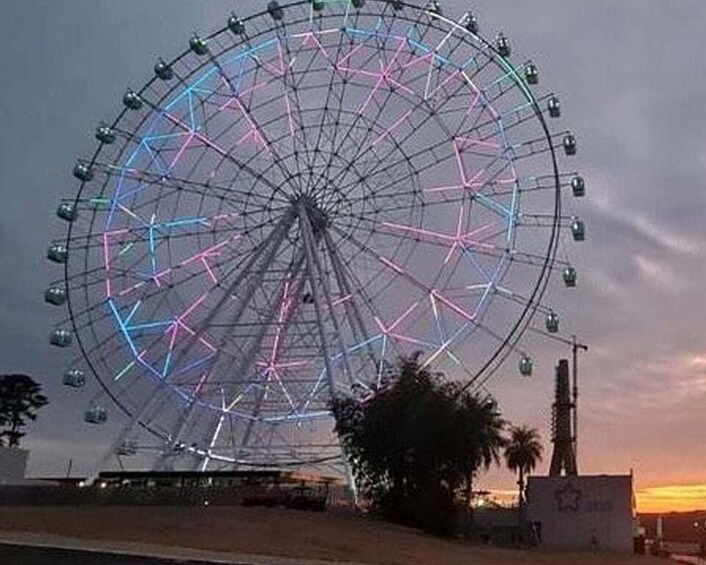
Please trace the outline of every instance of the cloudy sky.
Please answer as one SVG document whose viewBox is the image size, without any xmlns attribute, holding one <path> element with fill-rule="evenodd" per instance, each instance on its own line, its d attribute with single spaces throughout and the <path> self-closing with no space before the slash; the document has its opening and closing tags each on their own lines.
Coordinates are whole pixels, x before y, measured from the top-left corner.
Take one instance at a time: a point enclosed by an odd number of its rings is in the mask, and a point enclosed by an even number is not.
<svg viewBox="0 0 706 565">
<path fill-rule="evenodd" d="M 581 273 L 581 290 L 559 300 L 571 328 L 591 347 L 582 361 L 581 469 L 588 473 L 634 471 L 646 507 L 664 495 L 706 500 L 705 493 L 694 486 L 706 483 L 706 329 L 702 281 L 706 278 L 706 195 L 702 180 L 706 174 L 706 61 L 699 43 L 706 20 L 706 4 L 699 0 L 478 0 L 472 3 L 487 36 L 501 30 L 511 37 L 516 51 L 540 65 L 543 82 L 561 95 L 566 117 L 563 123 L 576 132 L 580 142 L 580 167 L 588 183 L 589 196 L 575 207 L 588 224 L 588 241 L 570 250 Z M 0 0 L 1 71 L 0 108 L 0 372 L 28 372 L 42 382 L 52 400 L 26 444 L 32 450 L 31 473 L 61 474 L 72 457 L 79 471 L 99 455 L 107 431 L 85 430 L 79 415 L 90 397 L 69 397 L 59 384 L 64 358 L 47 347 L 47 332 L 56 318 L 42 303 L 42 292 L 58 272 L 44 260 L 46 245 L 61 227 L 53 216 L 58 201 L 76 187 L 69 174 L 75 159 L 93 150 L 92 131 L 97 121 L 114 116 L 125 86 L 139 87 L 148 77 L 155 57 L 179 52 L 193 30 L 214 30 L 231 10 L 248 13 L 253 2 L 209 0 Z M 546 369 L 530 386 L 501 375 L 491 387 L 510 420 L 539 426 L 547 440 L 553 375 Z M 493 472 L 485 481 L 489 487 L 512 488 L 513 478 L 503 472 Z M 445 0 L 446 15 L 461 17 L 469 2 Z M 681 490 L 655 491 L 660 486 L 682 486 Z M 561 356 L 567 352 L 555 349 L 546 355 Z"/>
</svg>

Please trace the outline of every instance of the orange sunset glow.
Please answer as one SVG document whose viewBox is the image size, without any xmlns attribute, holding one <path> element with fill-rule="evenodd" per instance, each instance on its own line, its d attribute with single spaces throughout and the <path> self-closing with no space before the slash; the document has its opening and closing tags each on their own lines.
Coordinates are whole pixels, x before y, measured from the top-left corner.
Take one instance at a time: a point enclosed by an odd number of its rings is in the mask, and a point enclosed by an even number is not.
<svg viewBox="0 0 706 565">
<path fill-rule="evenodd" d="M 706 484 L 696 484 L 694 485 L 671 485 L 642 488 L 636 491 L 637 507 L 639 513 L 653 513 L 684 512 L 702 510 L 706 510 Z"/>
</svg>

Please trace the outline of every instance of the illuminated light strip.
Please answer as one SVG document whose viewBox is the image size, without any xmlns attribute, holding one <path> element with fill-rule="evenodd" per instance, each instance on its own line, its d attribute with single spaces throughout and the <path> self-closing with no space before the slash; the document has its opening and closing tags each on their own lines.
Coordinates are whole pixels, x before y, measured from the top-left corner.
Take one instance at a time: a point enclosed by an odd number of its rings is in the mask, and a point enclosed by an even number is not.
<svg viewBox="0 0 706 565">
<path fill-rule="evenodd" d="M 401 40 L 399 45 L 395 53 L 387 66 L 388 67 L 383 67 L 382 61 L 380 60 L 381 71 L 379 79 L 371 91 L 363 106 L 359 109 L 358 113 L 362 115 L 373 98 L 383 81 L 386 82 L 389 80 L 389 74 L 392 68 L 406 43 L 404 40 Z"/>
<path fill-rule="evenodd" d="M 169 368 L 171 361 L 178 332 L 179 326 L 177 323 L 174 323 L 169 331 L 172 333 L 169 343 L 168 350 L 163 368 L 161 374 L 162 378 L 166 378 Z"/>
<path fill-rule="evenodd" d="M 138 356 L 137 350 L 127 329 L 124 324 L 116 307 L 111 297 L 107 301 L 107 302 L 118 324 L 120 330 L 132 351 L 134 356 Z"/>
<path fill-rule="evenodd" d="M 126 366 L 114 377 L 114 381 L 118 381 L 119 380 L 127 374 L 135 365 L 135 361 L 132 361 Z"/>
<path fill-rule="evenodd" d="M 104 265 L 106 273 L 106 296 L 109 300 L 112 295 L 110 269 L 109 250 L 108 233 L 104 231 L 103 236 Z"/>
<path fill-rule="evenodd" d="M 177 322 L 181 322 L 191 314 L 209 295 L 207 291 L 199 298 L 186 310 L 177 318 Z"/>
<path fill-rule="evenodd" d="M 475 318 L 470 314 L 457 305 L 452 302 L 441 294 L 437 289 L 432 289 L 431 293 L 433 293 L 436 298 L 454 311 L 461 316 L 466 319 L 472 322 L 475 322 Z"/>
<path fill-rule="evenodd" d="M 388 259 L 378 254 L 378 258 L 382 263 L 391 268 L 395 271 L 400 274 L 404 274 L 405 272 L 403 269 Z"/>
<path fill-rule="evenodd" d="M 396 121 L 382 134 L 372 143 L 373 148 L 375 146 L 386 137 L 391 134 L 391 132 L 403 123 L 413 112 L 413 110 L 410 110 L 400 118 Z"/>
<path fill-rule="evenodd" d="M 243 90 L 240 94 L 240 96 L 243 96 L 254 93 L 256 91 L 271 85 L 266 81 L 265 83 L 259 83 L 247 89 Z M 219 107 L 219 112 L 229 108 L 231 104 L 235 99 L 234 97 L 230 97 L 227 101 Z"/>
<path fill-rule="evenodd" d="M 231 101 L 233 101 L 237 104 L 238 108 L 245 118 L 251 128 L 251 132 L 242 137 L 240 141 L 235 145 L 239 146 L 245 139 L 245 138 L 251 135 L 255 138 L 256 143 L 258 142 L 271 154 L 271 150 L 266 141 L 263 133 L 257 124 L 253 120 L 238 98 L 232 98 Z"/>
<path fill-rule="evenodd" d="M 150 156 L 150 161 L 147 168 L 149 169 L 155 162 L 157 166 L 161 175 L 166 174 L 168 170 L 168 166 L 164 166 L 160 156 L 152 150 L 152 149 L 144 140 L 140 143 L 146 150 Z"/>
<path fill-rule="evenodd" d="M 182 145 L 172 160 L 169 166 L 169 170 L 172 170 L 177 164 L 181 158 L 187 148 L 194 138 L 194 133 L 189 134 L 186 140 Z"/>
<path fill-rule="evenodd" d="M 383 340 L 382 340 L 380 357 L 383 361 L 385 358 L 386 351 L 387 345 L 387 335 L 383 335 Z M 377 382 L 378 388 L 381 384 L 382 380 L 382 375 L 384 363 L 380 361 L 378 368 L 378 377 Z"/>
<path fill-rule="evenodd" d="M 277 371 L 273 368 L 268 368 L 278 383 L 288 402 L 293 411 L 297 413 L 296 407 L 291 397 Z"/>
<path fill-rule="evenodd" d="M 137 310 L 142 303 L 139 299 L 133 307 L 131 311 L 127 317 L 124 321 L 125 325 L 129 324 Z"/>
<path fill-rule="evenodd" d="M 465 147 L 465 143 L 472 145 L 479 145 L 485 147 L 489 147 L 495 149 L 501 149 L 502 147 L 500 144 L 477 139 L 461 137 L 458 137 L 454 139 L 455 146 L 463 145 L 463 147 L 458 147 L 461 152 Z M 462 144 L 457 142 L 463 142 Z"/>
<path fill-rule="evenodd" d="M 123 290 L 118 293 L 118 296 L 122 297 L 140 288 L 146 284 L 145 280 L 140 282 L 134 285 Z"/>
<path fill-rule="evenodd" d="M 356 47 L 349 52 L 344 58 L 339 60 L 332 66 L 335 71 L 341 71 L 341 65 L 345 62 L 366 45 L 362 43 Z M 349 32 L 352 30 L 348 29 L 345 31 Z"/>
<path fill-rule="evenodd" d="M 288 117 L 289 130 L 291 138 L 295 137 L 294 121 L 293 119 L 290 101 L 287 92 L 285 92 L 284 95 L 287 115 Z"/>
<path fill-rule="evenodd" d="M 118 254 L 118 257 L 121 257 L 129 251 L 134 245 L 134 243 L 130 243 L 124 247 Z"/>
<path fill-rule="evenodd" d="M 415 302 L 400 316 L 397 319 L 394 323 L 387 328 L 387 333 L 394 331 L 397 327 L 419 304 L 419 302 Z"/>
<path fill-rule="evenodd" d="M 189 371 L 205 363 L 214 357 L 216 353 L 212 353 L 180 369 L 172 375 L 178 375 Z"/>
<path fill-rule="evenodd" d="M 450 73 L 448 77 L 441 83 L 426 97 L 429 98 L 436 96 L 437 92 L 443 88 L 449 81 L 461 74 L 461 70 L 457 70 L 451 73 Z"/>
<path fill-rule="evenodd" d="M 408 232 L 417 235 L 427 236 L 431 238 L 436 238 L 445 242 L 451 242 L 455 245 L 451 248 L 453 252 L 454 246 L 467 245 L 478 247 L 483 247 L 489 249 L 494 249 L 497 247 L 471 238 L 476 235 L 491 228 L 494 224 L 490 223 L 465 234 L 458 234 L 455 236 L 421 229 L 399 224 L 395 224 L 388 222 L 380 223 L 381 227 Z M 460 213 L 463 214 L 463 206 Z"/>
<path fill-rule="evenodd" d="M 157 272 L 156 257 L 156 250 L 154 234 L 154 223 L 156 216 L 154 213 L 151 217 L 149 229 L 149 245 L 150 257 L 152 269 L 152 273 L 154 276 Z M 158 285 L 159 287 L 159 281 L 156 281 Z"/>
<path fill-rule="evenodd" d="M 333 63 L 328 53 L 316 36 L 316 34 L 312 32 L 308 32 L 306 33 L 293 36 L 298 38 L 303 36 L 303 40 L 301 41 L 301 45 L 306 45 L 308 48 L 309 40 L 313 39 L 317 46 L 319 50 L 323 53 L 326 60 L 333 65 Z"/>
<path fill-rule="evenodd" d="M 291 280 L 291 273 L 288 273 L 287 278 L 284 285 L 282 297 L 280 304 L 278 320 L 278 324 L 272 350 L 270 357 L 270 365 L 274 366 L 277 356 L 282 329 L 282 325 L 291 305 L 291 301 L 289 298 L 289 291 Z"/>
<path fill-rule="evenodd" d="M 428 52 L 423 55 L 414 59 L 407 63 L 402 64 L 401 67 L 405 70 L 411 67 L 426 61 L 432 58 L 432 53 Z"/>
<path fill-rule="evenodd" d="M 337 306 L 341 304 L 350 301 L 353 297 L 352 293 L 336 300 L 332 303 L 332 306 Z"/>
<path fill-rule="evenodd" d="M 126 329 L 131 332 L 136 331 L 141 331 L 155 329 L 173 325 L 173 321 L 169 320 L 161 321 L 149 322 L 141 324 L 129 326 L 126 325 Z"/>
<path fill-rule="evenodd" d="M 385 333 L 382 333 L 372 337 L 365 341 L 353 346 L 351 346 L 348 350 L 349 353 L 353 353 L 371 344 L 380 339 L 384 338 Z"/>
<path fill-rule="evenodd" d="M 213 271 L 206 258 L 207 257 L 201 257 L 201 261 L 210 277 L 211 278 L 213 283 L 216 285 L 218 284 L 218 280 Z"/>
<path fill-rule="evenodd" d="M 446 332 L 442 325 L 442 321 L 439 314 L 437 306 L 435 297 L 433 293 L 430 293 L 430 300 L 432 307 L 433 314 L 435 319 L 439 336 L 442 341 L 446 339 L 445 336 Z"/>
<path fill-rule="evenodd" d="M 193 397 L 195 398 L 199 395 L 201 390 L 209 375 L 209 371 L 205 371 L 207 372 L 204 372 L 197 385 L 197 386 L 193 392 Z"/>
</svg>

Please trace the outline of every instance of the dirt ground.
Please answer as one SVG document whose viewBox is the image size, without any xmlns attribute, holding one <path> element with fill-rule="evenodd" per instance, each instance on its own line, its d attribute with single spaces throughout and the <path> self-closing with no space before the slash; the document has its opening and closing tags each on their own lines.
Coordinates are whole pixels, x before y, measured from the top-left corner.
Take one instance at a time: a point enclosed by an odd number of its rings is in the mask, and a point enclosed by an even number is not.
<svg viewBox="0 0 706 565">
<path fill-rule="evenodd" d="M 275 509 L 226 507 L 0 507 L 0 531 L 43 533 L 75 538 L 148 544 L 213 551 L 386 565 L 517 565 L 620 565 L 665 563 L 651 558 L 600 554 L 579 554 L 511 551 L 486 548 L 432 537 L 414 530 L 367 519 L 328 513 L 314 513 Z"/>
</svg>

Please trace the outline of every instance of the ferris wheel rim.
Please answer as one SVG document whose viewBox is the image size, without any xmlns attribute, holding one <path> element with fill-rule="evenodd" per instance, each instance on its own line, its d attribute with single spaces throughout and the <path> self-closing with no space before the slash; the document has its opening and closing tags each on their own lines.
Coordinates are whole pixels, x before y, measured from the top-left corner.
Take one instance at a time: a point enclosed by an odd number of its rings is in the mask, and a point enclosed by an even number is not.
<svg viewBox="0 0 706 565">
<path fill-rule="evenodd" d="M 494 354 L 464 387 L 466 389 L 472 386 L 482 386 L 494 373 L 513 349 L 532 320 L 546 291 L 557 250 L 559 239 L 559 227 L 561 215 L 561 197 L 560 174 L 556 152 L 551 142 L 551 132 L 537 100 L 530 88 L 525 90 L 532 103 L 536 117 L 541 123 L 551 152 L 555 189 L 554 219 L 546 259 L 531 295 L 529 302 L 502 344 L 498 346 Z M 103 380 L 99 372 L 93 365 L 93 361 L 86 351 L 73 312 L 71 293 L 68 295 L 68 305 L 72 326 L 85 360 L 104 391 L 108 394 L 113 402 L 128 416 L 132 415 L 130 410 Z M 495 64 L 505 61 L 497 52 L 494 46 L 479 34 L 472 34 L 458 23 L 440 16 L 438 19 L 466 34 L 470 34 L 495 53 L 492 59 Z M 242 19 L 245 22 L 268 15 L 269 11 L 265 10 Z M 87 183 L 83 182 L 73 202 L 78 205 Z M 137 93 L 141 95 L 158 79 L 153 77 Z M 168 64 L 172 64 L 181 60 L 191 52 L 186 49 Z M 228 33 L 228 26 L 207 36 L 209 40 L 223 33 Z M 128 111 L 123 109 L 113 123 L 113 127 L 117 126 Z M 90 161 L 91 166 L 95 165 L 101 150 L 100 144 Z M 64 265 L 64 278 L 68 288 L 69 274 L 69 264 Z M 307 0 L 287 4 L 284 9 L 309 3 Z M 423 8 L 405 3 L 405 7 L 425 12 Z M 70 241 L 73 225 L 69 224 L 67 242 Z M 263 31 L 262 36 L 271 33 L 272 27 Z M 204 62 L 194 73 L 198 72 L 209 63 Z M 389 4 L 383 0 L 371 0 L 379 4 Z M 171 89 L 164 95 L 165 99 L 172 93 Z M 513 72 L 517 75 L 517 69 L 511 65 Z M 148 426 L 153 433 L 159 433 Z"/>
</svg>

